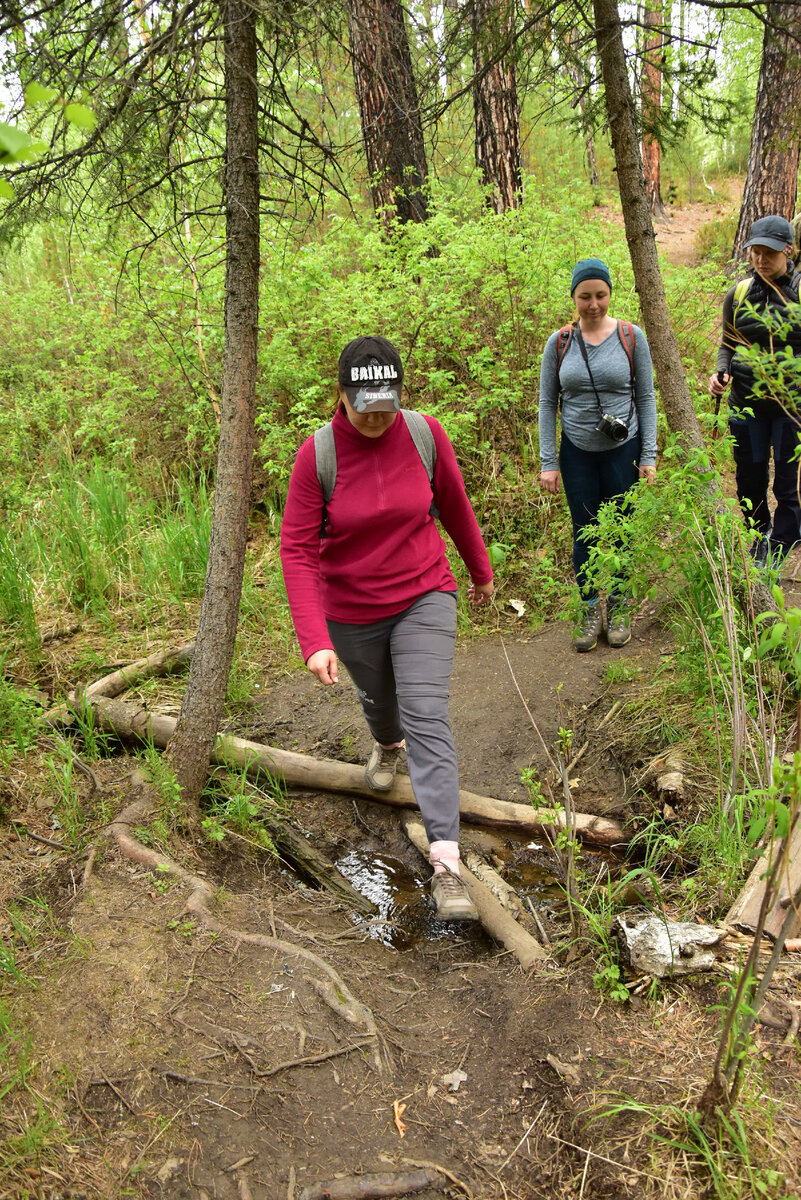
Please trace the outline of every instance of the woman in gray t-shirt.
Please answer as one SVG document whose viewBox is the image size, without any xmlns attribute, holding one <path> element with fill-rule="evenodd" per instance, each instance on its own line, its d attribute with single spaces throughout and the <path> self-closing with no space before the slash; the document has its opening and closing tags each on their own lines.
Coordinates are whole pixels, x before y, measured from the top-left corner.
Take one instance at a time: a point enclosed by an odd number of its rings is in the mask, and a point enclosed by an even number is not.
<svg viewBox="0 0 801 1200">
<path fill-rule="evenodd" d="M 580 532 L 595 523 L 601 503 L 623 496 L 641 478 L 651 478 L 656 470 L 656 408 L 651 357 L 645 334 L 638 326 L 616 320 L 608 314 L 612 289 L 610 272 L 603 260 L 592 258 L 579 260 L 572 272 L 571 291 L 578 317 L 570 328 L 552 333 L 546 345 L 541 365 L 539 424 L 542 487 L 557 496 L 562 478 L 573 524 L 573 563 L 584 606 L 573 638 L 579 652 L 593 650 L 604 621 L 598 595 L 586 577 L 590 546 Z M 631 638 L 628 607 L 622 595 L 610 594 L 607 598 L 607 642 L 614 647 L 624 646 Z M 556 421 L 561 399 L 561 441 L 557 452 Z"/>
</svg>

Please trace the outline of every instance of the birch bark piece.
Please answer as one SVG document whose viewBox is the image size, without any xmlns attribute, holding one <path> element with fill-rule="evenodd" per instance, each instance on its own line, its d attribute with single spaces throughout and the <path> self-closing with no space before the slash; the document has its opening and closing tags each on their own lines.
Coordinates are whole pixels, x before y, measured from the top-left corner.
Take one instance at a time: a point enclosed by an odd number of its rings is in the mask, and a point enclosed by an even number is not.
<svg viewBox="0 0 801 1200">
<path fill-rule="evenodd" d="M 725 923 L 750 932 L 755 932 L 766 885 L 766 874 L 781 846 L 781 839 L 774 839 L 765 853 L 758 858 L 743 888 L 725 918 Z M 788 867 L 783 871 L 777 900 L 765 919 L 764 932 L 775 941 L 781 931 L 791 899 L 801 886 L 801 821 L 799 819 L 791 836 Z M 801 913 L 797 912 L 795 921 L 789 931 L 789 936 L 794 939 L 801 929 Z"/>
<path fill-rule="evenodd" d="M 654 914 L 646 915 L 625 913 L 618 916 L 613 923 L 612 929 L 620 947 L 623 960 L 634 972 L 657 978 L 672 977 L 711 969 L 717 961 L 712 949 L 725 939 L 725 932 L 689 922 L 673 922 Z"/>
</svg>

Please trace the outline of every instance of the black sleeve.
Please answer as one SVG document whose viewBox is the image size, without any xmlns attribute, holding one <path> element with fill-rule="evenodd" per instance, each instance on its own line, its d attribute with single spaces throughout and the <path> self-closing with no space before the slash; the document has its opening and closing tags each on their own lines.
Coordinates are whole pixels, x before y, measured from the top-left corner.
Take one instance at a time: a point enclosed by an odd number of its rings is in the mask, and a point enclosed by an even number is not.
<svg viewBox="0 0 801 1200">
<path fill-rule="evenodd" d="M 730 375 L 731 361 L 738 343 L 734 322 L 734 286 L 727 292 L 723 303 L 722 336 L 717 356 L 717 369 L 719 373 Z"/>
</svg>

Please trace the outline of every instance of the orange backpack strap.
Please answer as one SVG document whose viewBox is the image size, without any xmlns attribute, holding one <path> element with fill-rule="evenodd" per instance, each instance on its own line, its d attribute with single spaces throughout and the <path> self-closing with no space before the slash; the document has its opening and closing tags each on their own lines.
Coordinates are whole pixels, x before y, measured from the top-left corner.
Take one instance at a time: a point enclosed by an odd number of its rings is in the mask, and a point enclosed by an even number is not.
<svg viewBox="0 0 801 1200">
<path fill-rule="evenodd" d="M 618 321 L 617 326 L 618 337 L 627 355 L 629 361 L 632 384 L 633 385 L 635 377 L 634 357 L 635 343 L 634 329 L 631 323 L 627 321 Z"/>
<path fill-rule="evenodd" d="M 556 348 L 557 362 L 557 376 L 558 376 L 561 365 L 570 343 L 574 330 L 574 325 L 565 325 L 558 330 L 558 335 Z"/>
<path fill-rule="evenodd" d="M 571 341 L 575 328 L 574 324 L 562 326 L 558 332 L 556 348 L 556 355 L 557 359 L 556 368 L 556 375 L 558 402 L 561 407 L 562 395 L 562 391 L 560 379 L 560 368 Z"/>
</svg>

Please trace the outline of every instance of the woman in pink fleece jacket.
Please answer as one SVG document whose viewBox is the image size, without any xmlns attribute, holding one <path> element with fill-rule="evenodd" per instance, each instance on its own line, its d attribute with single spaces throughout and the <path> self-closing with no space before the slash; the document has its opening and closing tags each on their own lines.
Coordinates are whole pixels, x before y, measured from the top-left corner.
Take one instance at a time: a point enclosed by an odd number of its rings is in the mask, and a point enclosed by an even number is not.
<svg viewBox="0 0 801 1200">
<path fill-rule="evenodd" d="M 306 666 L 325 686 L 338 683 L 338 657 L 345 664 L 356 688 L 375 743 L 364 774 L 370 788 L 388 792 L 393 786 L 401 743 L 405 740 L 410 777 L 425 825 L 433 868 L 432 893 L 439 917 L 446 920 L 476 919 L 477 913 L 459 871 L 459 793 L 457 761 L 447 708 L 456 629 L 456 586 L 434 512 L 454 542 L 471 576 L 469 594 L 474 604 L 484 604 L 495 588 L 489 558 L 448 437 L 436 419 L 401 412 L 402 364 L 396 348 L 382 337 L 360 337 L 349 343 L 340 355 L 338 377 L 339 406 L 324 441 L 311 437 L 300 447 L 291 478 L 281 533 L 281 556 L 290 608 Z"/>
</svg>

